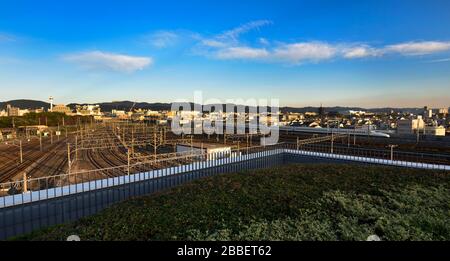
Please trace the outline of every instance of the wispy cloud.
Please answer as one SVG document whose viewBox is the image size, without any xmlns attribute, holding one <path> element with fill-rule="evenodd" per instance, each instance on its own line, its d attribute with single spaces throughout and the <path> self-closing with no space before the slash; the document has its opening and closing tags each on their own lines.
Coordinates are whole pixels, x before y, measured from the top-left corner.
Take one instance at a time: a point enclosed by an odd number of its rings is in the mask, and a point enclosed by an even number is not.
<svg viewBox="0 0 450 261">
<path fill-rule="evenodd" d="M 239 47 L 227 47 L 229 48 L 224 48 L 217 51 L 216 56 L 219 59 L 263 59 L 268 57 L 270 53 L 266 50 L 262 48 Z"/>
<path fill-rule="evenodd" d="M 82 67 L 91 70 L 105 70 L 130 73 L 141 70 L 153 63 L 153 59 L 150 57 L 143 57 L 124 55 L 122 54 L 110 53 L 99 51 L 92 51 L 90 52 L 84 52 L 73 54 L 66 55 L 62 58 L 66 61 L 71 62 L 78 64 Z"/>
<path fill-rule="evenodd" d="M 259 39 L 259 43 L 262 45 L 270 45 L 269 39 L 268 41 L 266 38 L 262 37 L 260 38 Z"/>
<path fill-rule="evenodd" d="M 356 45 L 358 46 L 343 47 L 342 50 L 342 54 L 344 58 L 351 59 L 369 57 L 381 56 L 382 52 L 381 51 L 367 45 Z"/>
<path fill-rule="evenodd" d="M 246 45 L 238 41 L 231 45 L 223 42 L 211 40 L 203 40 L 202 44 L 204 48 L 200 54 L 219 59 L 249 59 L 256 60 L 258 59 L 270 62 L 297 64 L 301 64 L 307 62 L 317 62 L 324 61 L 336 58 L 347 59 L 358 59 L 374 57 L 380 57 L 397 54 L 405 56 L 426 55 L 442 53 L 450 50 L 450 43 L 444 42 L 428 42 L 402 43 L 394 45 L 375 47 L 366 44 L 352 43 L 331 43 L 315 41 L 307 42 L 282 43 L 272 46 L 259 42 L 259 47 Z"/>
<path fill-rule="evenodd" d="M 225 32 L 217 36 L 218 39 L 227 40 L 237 41 L 240 35 L 244 33 L 248 32 L 252 30 L 258 29 L 264 26 L 272 24 L 272 22 L 268 20 L 255 20 L 257 21 L 252 21 L 244 24 L 231 30 Z"/>
<path fill-rule="evenodd" d="M 22 64 L 26 62 L 27 61 L 22 60 L 18 58 L 6 57 L 1 57 L 0 55 L 0 65 L 13 65 Z"/>
<path fill-rule="evenodd" d="M 244 24 L 240 26 L 210 37 L 204 37 L 197 35 L 198 42 L 194 49 L 194 53 L 217 59 L 224 59 L 228 60 L 233 59 L 261 59 L 266 57 L 269 55 L 268 51 L 263 48 L 259 48 L 242 45 L 240 41 L 240 36 L 252 30 L 257 30 L 264 26 L 272 24 L 272 22 L 268 20 L 256 20 Z"/>
<path fill-rule="evenodd" d="M 177 33 L 170 31 L 157 31 L 147 37 L 147 41 L 153 46 L 159 48 L 163 48 L 168 47 L 173 45 L 179 40 L 179 36 Z"/>
<path fill-rule="evenodd" d="M 194 53 L 212 58 L 224 60 L 243 60 L 247 59 L 256 60 L 263 60 L 267 62 L 271 62 L 295 64 L 300 64 L 306 62 L 316 62 L 333 58 L 339 56 L 346 58 L 359 58 L 371 56 L 375 56 L 375 50 L 369 46 L 363 45 L 336 45 L 324 42 L 315 41 L 307 42 L 279 43 L 272 45 L 270 41 L 263 37 L 258 37 L 255 45 L 244 44 L 240 39 L 243 34 L 253 30 L 258 30 L 262 27 L 273 23 L 268 20 L 253 21 L 211 37 L 200 37 L 198 44 L 195 47 Z"/>
<path fill-rule="evenodd" d="M 446 62 L 450 62 L 450 58 L 444 58 L 442 59 L 438 59 L 427 61 L 425 62 L 428 63 L 437 63 Z"/>
<path fill-rule="evenodd" d="M 450 50 L 450 42 L 430 41 L 423 41 L 419 42 L 411 42 L 401 43 L 387 46 L 383 49 L 387 52 L 393 52 L 398 53 L 404 55 L 423 55 L 436 53 Z"/>
<path fill-rule="evenodd" d="M 157 31 L 146 38 L 152 45 L 158 48 L 165 48 L 183 42 L 183 44 L 191 44 L 191 54 L 219 60 L 243 60 L 262 61 L 268 63 L 280 63 L 292 65 L 297 65 L 307 63 L 315 63 L 332 60 L 342 59 L 355 60 L 359 59 L 378 58 L 397 55 L 404 56 L 430 55 L 450 51 L 450 41 L 414 41 L 395 43 L 387 45 L 373 45 L 363 42 L 346 42 L 304 41 L 284 42 L 259 36 L 253 39 L 248 37 L 244 38 L 244 34 L 248 33 L 253 30 L 259 30 L 263 27 L 274 24 L 269 20 L 257 20 L 246 23 L 234 28 L 215 35 L 211 35 L 207 36 L 189 31 Z"/>
<path fill-rule="evenodd" d="M 294 64 L 298 64 L 307 61 L 317 62 L 323 60 L 330 59 L 336 55 L 337 51 L 336 47 L 326 43 L 318 42 L 302 42 L 304 43 L 282 44 L 273 50 L 271 54 L 271 58 L 285 62 L 288 62 Z"/>
<path fill-rule="evenodd" d="M 0 42 L 14 42 L 18 39 L 16 37 L 10 34 L 5 33 L 1 33 L 0 31 Z"/>
</svg>

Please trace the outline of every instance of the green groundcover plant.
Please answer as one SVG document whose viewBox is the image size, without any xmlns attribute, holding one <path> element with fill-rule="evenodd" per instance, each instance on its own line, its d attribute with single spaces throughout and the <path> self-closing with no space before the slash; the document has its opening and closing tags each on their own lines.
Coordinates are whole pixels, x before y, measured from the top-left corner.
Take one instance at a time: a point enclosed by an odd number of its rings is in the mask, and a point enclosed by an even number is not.
<svg viewBox="0 0 450 261">
<path fill-rule="evenodd" d="M 375 234 L 383 240 L 450 240 L 450 172 L 432 171 L 403 168 L 350 164 L 292 164 L 274 168 L 248 171 L 232 174 L 225 174 L 197 180 L 161 193 L 131 199 L 108 208 L 93 216 L 81 219 L 75 222 L 56 226 L 17 238 L 21 240 L 64 240 L 71 234 L 79 235 L 82 240 L 366 240 L 368 236 Z"/>
</svg>

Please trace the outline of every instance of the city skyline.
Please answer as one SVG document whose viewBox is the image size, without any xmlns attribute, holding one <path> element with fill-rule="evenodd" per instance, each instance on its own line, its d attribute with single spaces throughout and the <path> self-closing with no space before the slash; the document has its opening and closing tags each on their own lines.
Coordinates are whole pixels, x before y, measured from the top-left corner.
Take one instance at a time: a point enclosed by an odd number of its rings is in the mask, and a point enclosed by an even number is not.
<svg viewBox="0 0 450 261">
<path fill-rule="evenodd" d="M 136 1 L 127 5 L 116 2 L 99 2 L 86 6 L 83 2 L 59 4 L 47 0 L 37 5 L 29 1 L 5 1 L 0 11 L 0 83 L 2 87 L 1 101 L 20 99 L 47 100 L 50 95 L 55 97 L 57 103 L 93 103 L 121 100 L 149 102 L 171 102 L 178 99 L 191 99 L 195 90 L 202 90 L 206 98 L 234 99 L 265 98 L 279 98 L 281 106 L 301 107 L 308 106 L 342 106 L 370 108 L 385 107 L 448 107 L 450 79 L 450 38 L 448 34 L 450 19 L 447 14 L 450 4 L 445 1 L 435 1 L 424 6 L 417 1 L 399 1 L 392 3 L 346 1 L 342 3 L 327 1 L 254 1 L 207 4 L 200 1 L 186 2 L 150 3 Z"/>
</svg>

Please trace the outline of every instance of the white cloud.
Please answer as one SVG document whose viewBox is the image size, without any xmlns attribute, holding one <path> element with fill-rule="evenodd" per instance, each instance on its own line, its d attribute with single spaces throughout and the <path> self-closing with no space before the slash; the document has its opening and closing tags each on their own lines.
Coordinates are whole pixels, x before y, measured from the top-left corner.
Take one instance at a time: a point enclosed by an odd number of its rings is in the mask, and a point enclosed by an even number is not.
<svg viewBox="0 0 450 261">
<path fill-rule="evenodd" d="M 450 42 L 428 41 L 424 41 L 420 42 L 409 42 L 391 45 L 386 46 L 384 49 L 387 52 L 392 52 L 399 53 L 405 55 L 422 55 L 436 53 L 450 50 Z"/>
<path fill-rule="evenodd" d="M 121 54 L 109 53 L 98 51 L 93 51 L 89 52 L 86 52 L 68 55 L 64 56 L 64 60 L 71 62 L 77 63 L 84 68 L 88 69 L 103 70 L 109 70 L 128 73 L 136 71 L 141 70 L 153 63 L 153 59 L 149 57 L 144 57 L 130 56 Z"/>
<path fill-rule="evenodd" d="M 344 47 L 342 51 L 343 57 L 349 59 L 360 58 L 377 56 L 382 55 L 380 51 L 376 49 L 366 45 L 362 45 L 360 46 L 355 46 L 346 48 Z"/>
<path fill-rule="evenodd" d="M 256 20 L 258 21 L 253 21 L 211 37 L 207 38 L 199 37 L 198 43 L 194 48 L 193 52 L 198 55 L 201 55 L 218 59 L 228 60 L 235 59 L 261 59 L 269 56 L 269 52 L 263 48 L 259 48 L 247 46 L 241 43 L 239 39 L 240 35 L 241 35 L 252 30 L 258 29 L 263 26 L 271 24 L 273 22 L 266 20 Z"/>
<path fill-rule="evenodd" d="M 231 30 L 225 32 L 218 36 L 218 38 L 222 39 L 226 39 L 237 40 L 240 35 L 247 32 L 251 30 L 258 29 L 264 26 L 272 24 L 272 22 L 268 20 L 258 20 L 256 21 L 252 21 L 248 23 L 242 25 Z"/>
<path fill-rule="evenodd" d="M 443 58 L 441 59 L 437 59 L 428 61 L 425 63 L 439 63 L 446 62 L 450 62 L 450 58 Z"/>
<path fill-rule="evenodd" d="M 201 41 L 201 44 L 207 47 L 214 47 L 216 48 L 225 47 L 229 44 L 216 40 L 212 39 L 205 39 Z"/>
<path fill-rule="evenodd" d="M 269 56 L 269 52 L 267 50 L 258 48 L 242 47 L 230 47 L 228 48 L 224 48 L 219 50 L 216 54 L 216 58 L 221 59 L 260 59 L 265 58 Z"/>
<path fill-rule="evenodd" d="M 202 38 L 199 43 L 201 47 L 202 46 L 208 48 L 218 48 L 233 47 L 237 47 L 241 45 L 239 39 L 240 35 L 241 35 L 252 30 L 258 29 L 264 26 L 271 24 L 272 22 L 268 20 L 256 20 L 258 21 L 253 21 L 232 29 L 224 32 L 220 34 L 207 38 Z"/>
<path fill-rule="evenodd" d="M 265 38 L 259 38 L 259 43 L 263 45 L 270 45 L 270 42 Z"/>
<path fill-rule="evenodd" d="M 159 31 L 152 34 L 148 37 L 148 42 L 149 40 L 150 44 L 158 48 L 164 48 L 172 45 L 175 44 L 179 37 L 178 34 L 170 31 Z"/>
<path fill-rule="evenodd" d="M 305 42 L 303 43 L 283 44 L 275 49 L 272 54 L 273 58 L 278 60 L 285 61 L 296 64 L 306 61 L 317 61 L 329 59 L 336 55 L 337 49 L 329 44 L 318 42 Z"/>
<path fill-rule="evenodd" d="M 358 59 L 368 57 L 381 57 L 394 54 L 409 55 L 421 55 L 438 53 L 450 50 L 450 42 L 429 41 L 415 42 L 409 42 L 383 46 L 373 46 L 363 43 L 333 43 L 316 41 L 298 42 L 279 42 L 260 37 L 252 40 L 241 41 L 241 35 L 251 30 L 254 30 L 273 23 L 268 20 L 257 20 L 240 26 L 212 37 L 206 38 L 200 36 L 196 39 L 197 43 L 193 49 L 194 54 L 212 58 L 227 60 L 237 59 L 238 60 L 248 59 L 255 60 L 262 60 L 269 62 L 295 64 L 301 64 L 307 62 L 317 62 L 335 59 Z"/>
</svg>

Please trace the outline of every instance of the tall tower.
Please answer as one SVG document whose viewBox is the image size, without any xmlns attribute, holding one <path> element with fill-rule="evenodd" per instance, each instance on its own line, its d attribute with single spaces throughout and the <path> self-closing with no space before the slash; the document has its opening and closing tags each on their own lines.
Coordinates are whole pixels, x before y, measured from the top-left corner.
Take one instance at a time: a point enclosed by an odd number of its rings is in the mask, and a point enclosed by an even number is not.
<svg viewBox="0 0 450 261">
<path fill-rule="evenodd" d="M 321 125 L 324 124 L 325 120 L 324 119 L 325 114 L 324 109 L 322 104 L 321 102 L 320 108 L 319 106 L 318 112 L 320 119 L 320 123 Z"/>
<path fill-rule="evenodd" d="M 50 112 L 54 111 L 53 110 L 53 97 L 51 96 L 49 97 L 50 105 Z"/>
</svg>

